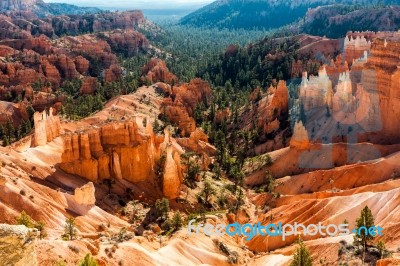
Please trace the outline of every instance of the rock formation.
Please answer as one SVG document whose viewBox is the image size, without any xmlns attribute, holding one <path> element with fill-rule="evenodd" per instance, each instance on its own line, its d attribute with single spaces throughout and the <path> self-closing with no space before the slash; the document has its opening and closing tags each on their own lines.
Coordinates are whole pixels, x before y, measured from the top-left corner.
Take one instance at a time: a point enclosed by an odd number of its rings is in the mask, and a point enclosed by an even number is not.
<svg viewBox="0 0 400 266">
<path fill-rule="evenodd" d="M 170 97 L 164 99 L 161 109 L 161 113 L 169 119 L 172 123 L 177 125 L 180 130 L 180 135 L 182 136 L 189 137 L 191 132 L 195 131 L 196 127 L 195 121 L 193 117 L 194 111 L 197 105 L 201 102 L 207 102 L 211 95 L 211 89 L 208 83 L 202 80 L 197 78 L 197 79 L 192 80 L 187 84 L 182 84 L 178 86 L 174 86 L 171 93 Z"/>
<path fill-rule="evenodd" d="M 26 110 L 26 104 L 22 102 L 22 103 L 17 104 L 8 102 L 0 101 L 0 124 L 6 124 L 10 119 L 13 123 L 14 128 L 18 128 L 19 125 L 23 122 L 28 120 L 29 116 Z"/>
<path fill-rule="evenodd" d="M 367 40 L 362 34 L 357 35 L 353 37 L 353 34 L 349 33 L 344 39 L 344 49 L 345 59 L 347 63 L 351 64 L 354 59 L 357 59 L 364 55 L 364 51 L 369 51 L 371 47 L 371 41 Z"/>
<path fill-rule="evenodd" d="M 368 122 L 371 124 L 377 123 L 382 125 L 377 141 L 384 143 L 392 143 L 400 140 L 399 134 L 400 128 L 399 123 L 392 123 L 397 120 L 400 115 L 399 105 L 400 107 L 400 91 L 398 87 L 400 79 L 400 36 L 393 36 L 386 39 L 378 38 L 373 41 L 371 51 L 371 55 L 368 59 L 363 70 L 361 83 L 366 93 L 369 93 L 370 104 L 367 108 L 374 114 L 377 120 Z"/>
<path fill-rule="evenodd" d="M 191 133 L 189 138 L 180 138 L 176 139 L 178 144 L 188 150 L 191 151 L 195 152 L 199 154 L 203 154 L 204 153 L 210 156 L 211 156 L 215 155 L 217 151 L 216 151 L 215 147 L 208 143 L 208 136 L 204 133 L 202 129 L 198 128 L 196 128 L 196 130 Z"/>
<path fill-rule="evenodd" d="M 90 94 L 90 95 L 94 94 L 98 87 L 98 82 L 97 78 L 91 77 L 87 77 L 83 79 L 83 81 L 82 85 L 80 89 L 80 94 Z"/>
<path fill-rule="evenodd" d="M 36 254 L 34 250 L 35 240 L 37 236 L 37 232 L 36 229 L 29 229 L 22 225 L 16 225 L 0 224 L 0 260 L 3 265 L 14 265 L 18 266 L 31 265 L 33 266 L 38 265 Z"/>
<path fill-rule="evenodd" d="M 79 57 L 76 57 L 74 62 L 77 70 L 80 74 L 85 75 L 86 75 L 89 69 L 90 63 L 87 59 L 81 56 L 77 56 Z"/>
<path fill-rule="evenodd" d="M 125 54 L 127 56 L 134 56 L 138 55 L 139 51 L 144 51 L 149 45 L 149 43 L 145 36 L 137 31 L 128 28 L 127 30 L 117 30 L 109 32 L 103 33 L 105 39 L 108 43 L 112 49 L 114 51 Z"/>
<path fill-rule="evenodd" d="M 297 122 L 296 121 L 293 131 L 293 135 L 290 142 L 290 147 L 293 147 L 299 149 L 305 149 L 309 148 L 310 144 L 307 130 L 306 129 L 301 121 Z"/>
<path fill-rule="evenodd" d="M 111 68 L 109 68 L 104 71 L 104 81 L 107 82 L 111 82 L 118 81 L 122 76 L 122 70 L 120 66 L 116 64 L 114 64 L 109 67 Z"/>
<path fill-rule="evenodd" d="M 289 95 L 288 90 L 286 86 L 286 82 L 282 80 L 278 82 L 276 89 L 272 92 L 273 96 L 271 102 L 271 108 L 276 109 L 279 115 L 288 114 L 288 109 Z"/>
<path fill-rule="evenodd" d="M 165 163 L 163 174 L 163 194 L 167 197 L 173 199 L 179 197 L 180 187 L 183 182 L 183 176 L 180 167 L 180 154 L 176 151 L 174 149 L 169 143 L 165 151 L 166 156 Z"/>
<path fill-rule="evenodd" d="M 302 104 L 305 111 L 308 111 L 315 108 L 323 108 L 332 106 L 332 96 L 333 92 L 332 87 L 332 83 L 327 73 L 325 68 L 322 68 L 319 72 L 318 76 L 311 76 L 307 79 L 307 72 L 304 72 L 302 82 L 299 91 L 301 104 Z"/>
<path fill-rule="evenodd" d="M 80 132 L 63 135 L 64 149 L 62 156 L 62 162 L 59 167 L 67 173 L 78 175 L 92 182 L 99 182 L 105 179 L 124 179 L 133 183 L 143 182 L 155 176 L 155 166 L 163 152 L 167 154 L 166 171 L 167 174 L 163 180 L 164 184 L 165 195 L 171 198 L 177 197 L 182 181 L 182 177 L 180 161 L 180 152 L 177 153 L 175 149 L 171 147 L 169 136 L 164 137 L 164 145 L 161 145 L 162 140 L 156 138 L 150 124 L 144 128 L 142 118 L 137 117 L 134 122 L 114 123 L 106 124 L 100 127 L 93 128 Z"/>
<path fill-rule="evenodd" d="M 89 206 L 93 206 L 96 202 L 95 193 L 95 188 L 92 182 L 90 182 L 85 185 L 81 187 L 75 189 L 74 198 L 77 203 L 81 205 Z"/>
<path fill-rule="evenodd" d="M 59 117 L 53 115 L 53 108 L 50 109 L 48 114 L 46 110 L 42 112 L 36 112 L 34 115 L 34 133 L 32 143 L 33 147 L 46 145 L 49 141 L 50 142 L 61 134 L 61 130 L 60 121 Z"/>
<path fill-rule="evenodd" d="M 162 82 L 166 83 L 171 84 L 172 82 L 177 83 L 178 79 L 177 78 L 174 74 L 170 72 L 166 65 L 166 64 L 163 60 L 155 58 L 152 58 L 147 65 L 144 66 L 142 70 L 143 80 L 151 83 Z"/>
</svg>

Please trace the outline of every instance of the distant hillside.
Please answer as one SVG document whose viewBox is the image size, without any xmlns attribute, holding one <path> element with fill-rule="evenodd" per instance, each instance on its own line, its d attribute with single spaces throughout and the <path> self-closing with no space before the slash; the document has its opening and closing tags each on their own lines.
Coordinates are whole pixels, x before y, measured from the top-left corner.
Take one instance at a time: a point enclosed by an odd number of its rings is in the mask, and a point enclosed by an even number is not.
<svg viewBox="0 0 400 266">
<path fill-rule="evenodd" d="M 61 3 L 45 3 L 46 7 L 47 7 L 48 13 L 50 13 L 53 15 L 60 15 L 65 14 L 72 15 L 87 14 L 91 14 L 101 12 L 101 9 L 94 7 L 82 7 L 69 4 Z"/>
<path fill-rule="evenodd" d="M 190 25 L 200 27 L 213 27 L 233 29 L 238 28 L 251 29 L 255 28 L 272 29 L 280 27 L 295 22 L 304 17 L 309 9 L 333 4 L 343 4 L 367 6 L 389 4 L 400 4 L 400 0 L 389 0 L 385 1 L 375 0 L 370 1 L 362 0 L 307 0 L 303 1 L 299 0 L 292 1 L 276 0 L 218 0 L 188 15 L 181 19 L 180 23 L 184 25 Z"/>
<path fill-rule="evenodd" d="M 49 15 L 59 15 L 66 14 L 73 15 L 91 13 L 96 13 L 101 11 L 100 9 L 92 7 L 80 7 L 73 5 L 61 3 L 46 3 L 41 0 L 0 0 L 0 12 L 6 13 L 23 12 L 31 12 L 40 17 L 43 17 Z"/>
<path fill-rule="evenodd" d="M 357 31 L 397 31 L 400 26 L 400 6 L 371 7 L 336 5 L 324 6 L 309 10 L 305 18 L 300 22 L 298 27 L 301 32 L 307 33 L 313 35 L 326 36 L 332 38 L 339 38 L 344 36 L 348 30 Z"/>
</svg>

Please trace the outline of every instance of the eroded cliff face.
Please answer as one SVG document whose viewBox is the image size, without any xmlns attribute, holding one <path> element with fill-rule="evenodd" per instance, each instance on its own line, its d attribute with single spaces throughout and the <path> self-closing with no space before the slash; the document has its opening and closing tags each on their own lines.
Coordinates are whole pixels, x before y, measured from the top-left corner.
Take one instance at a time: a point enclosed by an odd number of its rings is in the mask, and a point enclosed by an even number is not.
<svg viewBox="0 0 400 266">
<path fill-rule="evenodd" d="M 373 36 L 367 36 L 367 38 L 364 36 L 367 34 L 363 33 L 359 34 L 355 33 L 351 33 L 347 34 L 344 40 L 344 49 L 345 59 L 347 63 L 351 64 L 354 59 L 357 59 L 364 55 L 364 51 L 369 51 L 371 48 L 371 42 L 370 38 Z"/>
<path fill-rule="evenodd" d="M 28 16 L 24 13 L 14 16 L 15 14 L 0 15 L 0 55 L 3 59 L 0 63 L 0 100 L 10 101 L 10 95 L 19 95 L 24 100 L 32 101 L 36 110 L 52 107 L 56 108 L 64 99 L 54 95 L 54 91 L 60 87 L 65 80 L 92 78 L 90 77 L 103 78 L 105 82 L 113 82 L 119 80 L 123 73 L 117 59 L 116 53 L 124 53 L 128 56 L 133 56 L 142 51 L 146 51 L 149 47 L 149 43 L 145 36 L 135 30 L 146 24 L 152 27 L 140 11 L 100 14 L 89 14 L 85 16 L 76 15 L 72 18 L 67 15 L 41 19 Z M 82 90 L 83 94 L 91 93 L 95 90 L 94 81 L 90 84 L 86 83 Z M 6 1 L 8 5 L 13 6 L 17 3 L 25 6 L 24 1 Z M 46 96 L 36 100 L 38 92 L 50 93 Z M 90 32 L 83 35 L 82 32 Z"/>
<path fill-rule="evenodd" d="M 346 62 L 342 65 L 336 62 L 321 68 L 318 76 L 310 76 L 308 79 L 305 72 L 299 89 L 300 93 L 300 100 L 297 108 L 303 121 L 308 118 L 314 122 L 307 121 L 304 125 L 312 139 L 316 141 L 335 141 L 341 139 L 343 142 L 344 137 L 350 137 L 354 142 L 365 141 L 370 141 L 374 143 L 385 144 L 397 143 L 400 139 L 397 133 L 400 129 L 397 123 L 392 123 L 399 118 L 400 93 L 397 87 L 400 77 L 399 65 L 400 47 L 400 35 L 392 33 L 378 33 L 371 43 L 358 36 L 354 41 L 360 49 L 360 58 L 356 60 L 352 59 L 352 64 L 349 69 Z M 349 136 L 355 132 L 357 136 Z M 364 50 L 371 46 L 370 50 Z"/>
<path fill-rule="evenodd" d="M 60 117 L 53 115 L 53 110 L 54 109 L 50 108 L 49 112 L 45 111 L 41 112 L 36 112 L 34 115 L 34 134 L 32 140 L 32 145 L 33 147 L 46 145 L 47 143 L 52 141 L 61 134 Z"/>
<path fill-rule="evenodd" d="M 332 87 L 332 83 L 330 79 L 327 74 L 325 67 L 319 71 L 319 76 L 311 76 L 307 79 L 307 72 L 303 73 L 303 77 L 301 85 L 299 89 L 300 91 L 300 101 L 305 111 L 307 111 L 316 108 L 323 108 L 326 106 L 330 107 L 332 104 L 332 96 L 333 92 Z"/>
<path fill-rule="evenodd" d="M 134 183 L 143 181 L 152 175 L 155 163 L 159 159 L 158 142 L 157 144 L 153 133 L 151 127 L 145 128 L 141 126 L 136 122 L 116 123 L 109 124 L 82 132 L 73 133 L 63 136 L 64 146 L 64 152 L 62 156 L 62 163 L 60 166 L 63 170 L 69 173 L 78 175 L 94 182 L 110 178 L 125 179 Z"/>
<path fill-rule="evenodd" d="M 38 265 L 36 254 L 34 250 L 35 242 L 37 235 L 36 229 L 29 229 L 22 225 L 16 225 L 0 224 L 0 260 L 2 265 L 14 265 L 19 266 L 30 265 L 34 266 Z"/>
<path fill-rule="evenodd" d="M 17 36 L 37 36 L 42 34 L 52 38 L 55 35 L 60 36 L 64 34 L 69 35 L 78 35 L 84 32 L 95 33 L 116 30 L 132 30 L 132 28 L 137 28 L 143 25 L 150 26 L 154 26 L 145 19 L 143 13 L 138 10 L 119 12 L 100 13 L 80 15 L 63 15 L 39 18 L 33 12 L 41 13 L 48 13 L 45 9 L 41 12 L 39 10 L 45 6 L 44 2 L 39 0 L 31 1 L 24 1 L 12 0 L 0 2 L 0 10 L 8 9 L 7 11 L 17 8 L 19 12 L 6 12 L 8 16 L 2 16 L 0 21 L 8 21 L 9 23 L 4 23 L 3 31 L 14 38 Z M 25 9 L 33 9 L 31 10 L 23 10 Z M 26 23 L 28 21 L 31 23 Z"/>
<path fill-rule="evenodd" d="M 192 80 L 187 84 L 183 84 L 171 87 L 159 87 L 166 90 L 163 92 L 170 96 L 165 98 L 161 107 L 161 114 L 168 118 L 173 124 L 177 125 L 180 131 L 180 136 L 189 137 L 191 133 L 196 130 L 196 124 L 193 116 L 196 106 L 201 102 L 207 102 L 211 95 L 211 89 L 208 83 L 198 78 Z"/>
<path fill-rule="evenodd" d="M 190 151 L 191 151 L 195 152 L 199 154 L 207 154 L 205 155 L 211 156 L 215 155 L 217 152 L 216 148 L 210 144 L 208 140 L 208 137 L 201 128 L 196 128 L 196 130 L 191 133 L 189 138 L 177 138 L 176 140 L 179 145 Z"/>
<path fill-rule="evenodd" d="M 177 83 L 178 79 L 174 74 L 170 72 L 166 65 L 166 64 L 163 60 L 155 58 L 152 58 L 142 69 L 143 81 L 152 83 L 161 82 L 167 83 L 169 84 L 173 83 Z"/>
<path fill-rule="evenodd" d="M 85 94 L 94 94 L 97 89 L 99 85 L 98 84 L 98 79 L 93 77 L 87 77 L 83 79 L 82 85 L 80 89 L 80 93 L 84 95 Z"/>
<path fill-rule="evenodd" d="M 371 51 L 371 55 L 368 59 L 363 71 L 362 82 L 362 86 L 372 99 L 374 95 L 376 99 L 375 101 L 371 100 L 372 105 L 368 107 L 374 110 L 375 117 L 379 121 L 370 121 L 370 123 L 376 122 L 383 125 L 380 131 L 383 135 L 378 138 L 378 141 L 393 143 L 394 142 L 398 142 L 400 139 L 398 132 L 400 132 L 400 124 L 393 121 L 398 121 L 400 113 L 400 90 L 398 86 L 400 79 L 400 35 L 398 34 L 392 37 L 375 39 L 372 45 Z M 376 105 L 372 106 L 373 103 L 379 103 L 379 111 Z"/>
<path fill-rule="evenodd" d="M 300 122 L 296 122 L 293 131 L 293 135 L 290 142 L 290 147 L 292 147 L 298 149 L 305 149 L 309 148 L 310 144 L 308 136 L 308 133 L 303 124 L 302 121 L 298 121 Z"/>
<path fill-rule="evenodd" d="M 286 138 L 290 138 L 287 123 L 289 115 L 289 93 L 285 81 L 282 80 L 278 82 L 274 82 L 265 92 L 258 88 L 253 91 L 249 97 L 251 103 L 248 107 L 244 108 L 238 112 L 238 126 L 241 130 L 257 132 L 258 135 L 257 140 L 258 144 L 252 149 L 257 155 L 287 146 Z M 232 128 L 231 130 L 237 130 L 237 128 Z"/>
<path fill-rule="evenodd" d="M 26 10 L 33 6 L 35 4 L 43 1 L 37 0 L 4 0 L 0 2 L 0 9 L 1 11 L 8 10 Z"/>
<path fill-rule="evenodd" d="M 124 179 L 133 183 L 138 183 L 151 180 L 155 177 L 155 167 L 160 158 L 161 154 L 166 154 L 165 169 L 163 179 L 163 187 L 164 195 L 170 198 L 175 198 L 179 196 L 180 187 L 183 181 L 182 172 L 182 168 L 180 162 L 180 154 L 183 152 L 181 148 L 174 148 L 168 134 L 164 137 L 155 135 L 149 122 L 145 127 L 143 124 L 143 118 L 137 117 L 131 122 L 116 122 L 86 129 L 80 132 L 68 133 L 62 136 L 64 145 L 64 151 L 62 155 L 61 169 L 70 174 L 78 175 L 92 182 L 99 182 L 105 179 Z"/>
</svg>

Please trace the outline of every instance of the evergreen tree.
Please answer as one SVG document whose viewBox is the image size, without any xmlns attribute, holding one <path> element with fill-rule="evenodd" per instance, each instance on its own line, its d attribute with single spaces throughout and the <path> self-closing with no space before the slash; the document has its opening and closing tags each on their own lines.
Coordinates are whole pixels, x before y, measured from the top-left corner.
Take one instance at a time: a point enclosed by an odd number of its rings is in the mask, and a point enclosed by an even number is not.
<svg viewBox="0 0 400 266">
<path fill-rule="evenodd" d="M 15 129 L 11 120 L 8 120 L 6 124 L 5 130 L 6 132 L 6 134 L 10 143 L 15 139 Z"/>
<path fill-rule="evenodd" d="M 170 210 L 169 203 L 168 199 L 164 198 L 162 200 L 158 199 L 155 204 L 156 213 L 159 219 L 160 218 L 162 220 L 167 220 L 168 218 L 168 213 Z"/>
<path fill-rule="evenodd" d="M 176 211 L 172 219 L 172 225 L 175 231 L 179 230 L 182 227 L 183 223 L 182 218 L 179 211 Z"/>
<path fill-rule="evenodd" d="M 363 254 L 363 262 L 364 260 L 368 242 L 372 240 L 375 237 L 368 233 L 369 228 L 374 226 L 374 218 L 371 211 L 368 206 L 366 206 L 361 210 L 360 217 L 356 219 L 356 228 L 357 232 L 354 237 L 354 245 L 359 247 L 360 245 L 362 246 Z"/>
<path fill-rule="evenodd" d="M 274 178 L 269 170 L 267 170 L 266 173 L 265 182 L 265 186 L 266 192 L 271 193 L 274 191 L 275 187 L 275 178 Z"/>
<path fill-rule="evenodd" d="M 215 189 L 214 188 L 209 180 L 206 180 L 204 183 L 204 187 L 202 191 L 201 190 L 201 195 L 205 196 L 204 197 L 204 202 L 207 204 L 209 204 L 210 196 L 214 194 L 215 193 Z"/>
<path fill-rule="evenodd" d="M 17 219 L 17 224 L 20 225 L 24 225 L 29 228 L 32 228 L 34 224 L 31 217 L 28 214 L 27 215 L 25 211 L 22 211 L 20 215 Z"/>
<path fill-rule="evenodd" d="M 114 179 L 105 179 L 103 180 L 103 184 L 105 184 L 108 188 L 108 194 L 111 194 L 112 188 L 115 183 L 116 183 Z"/>
<path fill-rule="evenodd" d="M 89 253 L 79 262 L 79 266 L 98 266 L 98 264 L 96 260 L 89 254 L 91 253 Z"/>
<path fill-rule="evenodd" d="M 299 239 L 298 244 L 299 246 L 294 253 L 292 263 L 291 261 L 290 266 L 312 266 L 312 259 L 308 249 L 306 247 L 301 239 Z"/>
<path fill-rule="evenodd" d="M 378 250 L 380 255 L 380 259 L 382 259 L 390 256 L 390 252 L 386 249 L 385 243 L 381 240 L 377 243 L 377 246 L 376 246 Z"/>
<path fill-rule="evenodd" d="M 5 134 L 3 137 L 3 146 L 6 147 L 10 145 L 10 143 L 9 139 Z"/>
<path fill-rule="evenodd" d="M 67 237 L 69 240 L 73 240 L 76 237 L 77 233 L 75 219 L 71 217 L 66 219 L 66 223 L 64 227 L 64 232 Z"/>
</svg>

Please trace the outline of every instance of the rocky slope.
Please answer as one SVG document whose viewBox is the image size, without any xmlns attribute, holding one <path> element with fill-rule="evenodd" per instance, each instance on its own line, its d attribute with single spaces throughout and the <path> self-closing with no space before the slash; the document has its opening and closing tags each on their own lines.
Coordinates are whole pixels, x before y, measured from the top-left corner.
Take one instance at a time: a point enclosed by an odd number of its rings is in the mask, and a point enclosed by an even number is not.
<svg viewBox="0 0 400 266">
<path fill-rule="evenodd" d="M 328 6 L 322 6 L 308 10 L 302 22 L 299 26 L 301 31 L 312 35 L 325 36 L 332 38 L 339 38 L 345 34 L 348 30 L 359 31 L 363 31 L 367 30 L 374 31 L 393 31 L 397 30 L 399 25 L 400 10 L 399 6 L 379 6 L 369 7 L 363 6 L 332 5 Z"/>
<path fill-rule="evenodd" d="M 23 227 L 0 225 L 0 244 L 6 243 L 6 247 L 0 249 L 0 261 L 15 264 L 53 265 L 58 264 L 76 265 L 88 252 L 102 265 L 133 265 L 139 261 L 145 265 L 289 265 L 294 252 L 297 235 L 286 238 L 259 236 L 247 241 L 245 236 L 212 236 L 188 234 L 187 221 L 195 216 L 207 223 L 267 223 L 340 224 L 346 219 L 352 229 L 362 208 L 369 205 L 375 218 L 375 224 L 383 227 L 385 234 L 371 241 L 371 245 L 382 239 L 394 257 L 379 261 L 377 256 L 368 257 L 368 265 L 397 265 L 400 255 L 396 249 L 400 244 L 399 186 L 400 182 L 399 95 L 400 35 L 396 32 L 349 32 L 343 41 L 305 35 L 263 41 L 243 51 L 252 51 L 267 44 L 283 47 L 287 41 L 290 49 L 273 54 L 265 50 L 259 65 L 282 61 L 295 52 L 306 59 L 292 61 L 286 80 L 272 80 L 268 89 L 257 88 L 249 95 L 248 104 L 237 109 L 237 127 L 228 124 L 229 134 L 245 131 L 259 134 L 259 139 L 250 143 L 232 142 L 245 148 L 260 156 L 246 159 L 244 166 L 244 187 L 232 192 L 235 186 L 225 173 L 219 173 L 215 157 L 221 152 L 208 142 L 208 137 L 196 124 L 195 112 L 200 105 L 208 106 L 213 99 L 210 84 L 200 79 L 178 84 L 176 76 L 168 70 L 163 60 L 153 59 L 142 70 L 143 80 L 149 83 L 131 94 L 114 97 L 98 112 L 80 121 L 71 121 L 45 107 L 62 102 L 62 96 L 52 93 L 67 79 L 79 78 L 83 81 L 78 93 L 91 95 L 98 87 L 94 66 L 100 65 L 104 82 L 116 81 L 124 74 L 114 53 L 123 51 L 130 57 L 149 45 L 145 37 L 129 27 L 147 23 L 137 11 L 72 17 L 68 16 L 55 17 L 52 26 L 46 19 L 21 21 L 11 16 L 0 17 L 5 40 L 0 41 L 0 95 L 5 99 L 14 94 L 30 100 L 42 111 L 33 115 L 34 131 L 14 144 L 0 149 L 0 223 L 13 224 L 23 210 L 35 220 L 46 223 L 47 237 L 30 242 L 30 231 Z M 361 260 L 352 247 L 353 235 L 328 237 L 320 234 L 312 236 L 301 234 L 315 263 L 329 265 L 360 265 Z M 167 198 L 171 209 L 166 215 L 171 218 L 180 210 L 184 220 L 183 228 L 175 232 L 156 219 L 161 217 L 155 205 L 160 198 Z M 1 122 L 11 117 L 15 121 L 27 119 L 28 111 L 25 105 L 0 102 Z M 76 218 L 77 238 L 71 241 L 62 240 L 66 217 Z M 217 110 L 214 123 L 221 125 L 235 116 L 229 109 Z M 225 58 L 234 58 L 239 51 L 233 45 L 226 50 Z M 311 74 L 304 71 L 316 61 L 323 66 Z M 203 195 L 209 183 L 215 192 L 207 202 Z M 276 180 L 267 194 L 264 186 L 272 179 Z M 201 207 L 208 204 L 214 212 L 206 213 Z M 65 32 L 76 36 L 50 38 Z M 242 207 L 232 211 L 240 202 L 237 195 L 242 195 Z M 45 84 L 39 87 L 34 82 L 40 78 Z M 233 164 L 238 158 L 230 158 L 229 164 Z"/>
<path fill-rule="evenodd" d="M 333 20 L 340 20 L 341 11 L 343 12 L 340 7 L 344 6 L 344 10 L 360 9 L 360 16 L 363 8 L 379 4 L 399 4 L 397 0 L 391 1 L 365 1 L 359 0 L 355 1 L 343 0 L 338 1 L 326 0 L 290 1 L 290 3 L 283 1 L 259 0 L 246 1 L 236 0 L 219 0 L 189 14 L 181 19 L 181 24 L 199 27 L 213 27 L 233 29 L 241 28 L 246 29 L 260 28 L 267 29 L 278 28 L 295 22 L 304 17 L 309 10 L 313 8 L 317 9 L 323 8 L 332 12 L 338 12 L 337 17 L 331 17 L 327 16 L 330 22 Z M 320 27 L 323 25 L 317 25 L 321 16 L 315 16 L 315 26 Z M 374 23 L 374 20 L 370 17 L 366 16 L 362 18 L 366 21 Z M 355 24 L 347 25 L 346 31 L 350 29 Z M 377 10 L 370 12 L 373 14 L 380 14 Z M 334 4 L 343 6 L 330 7 Z M 380 30 L 386 30 L 385 26 Z M 343 21 L 348 20 L 345 17 Z M 321 14 L 325 15 L 322 10 Z M 382 23 L 386 25 L 386 21 Z M 362 26 L 362 23 L 357 24 Z"/>
<path fill-rule="evenodd" d="M 267 204 L 270 208 L 268 212 L 259 216 L 258 220 L 264 223 L 273 222 L 293 223 L 294 221 L 306 224 L 320 222 L 337 224 L 347 220 L 352 228 L 362 206 L 369 206 L 375 218 L 375 223 L 387 229 L 387 234 L 373 241 L 383 240 L 391 250 L 395 252 L 398 245 L 398 219 L 397 212 L 399 164 L 399 140 L 394 132 L 398 118 L 391 117 L 390 123 L 386 118 L 396 114 L 397 107 L 397 88 L 392 87 L 396 82 L 399 61 L 396 55 L 400 40 L 397 33 L 386 32 L 349 33 L 344 42 L 344 50 L 349 57 L 358 55 L 362 58 L 349 60 L 349 64 L 345 63 L 344 68 L 337 68 L 334 63 L 320 69 L 318 76 L 304 76 L 299 88 L 299 104 L 301 108 L 293 128 L 293 134 L 289 147 L 269 153 L 272 159 L 272 165 L 264 166 L 266 157 L 256 157 L 246 163 L 245 168 L 249 172 L 245 182 L 250 186 L 257 186 L 265 183 L 265 172 L 267 168 L 277 180 L 274 191 L 280 195 L 274 198 L 265 194 L 249 194 L 253 202 L 260 206 Z M 323 260 L 329 264 L 337 264 L 344 261 L 358 263 L 356 258 L 350 259 L 335 255 L 342 247 L 337 243 L 341 240 L 351 244 L 352 238 L 331 239 L 324 237 L 323 244 L 317 239 L 322 237 L 318 235 L 311 237 L 304 237 L 316 261 Z M 275 254 L 290 254 L 289 248 L 284 248 L 293 243 L 295 237 L 284 240 L 278 237 L 268 237 L 268 242 L 261 235 L 246 243 L 251 250 L 262 251 L 274 250 Z M 396 265 L 396 258 L 381 263 Z M 296 112 L 291 112 L 291 120 Z M 315 248 L 321 244 L 325 248 Z M 298 110 L 295 104 L 292 108 Z M 370 265 L 376 264 L 370 261 Z"/>
<path fill-rule="evenodd" d="M 46 3 L 41 0 L 2 0 L 0 3 L 0 12 L 14 13 L 21 12 L 25 12 L 29 14 L 40 16 L 56 15 L 71 14 L 77 14 L 96 13 L 101 11 L 100 9 L 92 7 L 79 7 L 74 5 L 53 3 Z"/>
<path fill-rule="evenodd" d="M 2 124 L 12 117 L 14 126 L 18 127 L 22 122 L 27 120 L 26 115 L 19 115 L 25 113 L 30 101 L 33 108 L 40 111 L 50 107 L 59 110 L 66 97 L 58 90 L 65 80 L 82 79 L 81 94 L 93 94 L 98 87 L 98 79 L 102 79 L 105 83 L 118 81 L 122 76 L 123 72 L 115 54 L 124 52 L 128 56 L 134 56 L 141 52 L 148 51 L 149 43 L 147 38 L 134 29 L 149 22 L 145 20 L 142 13 L 138 11 L 91 15 L 59 16 L 41 19 L 28 16 L 16 17 L 12 14 L 0 15 L 0 22 L 3 26 L 0 31 L 0 101 L 21 101 L 21 104 L 8 107 L 8 111 L 3 113 L 1 120 Z M 56 37 L 66 33 L 72 36 Z M 92 32 L 89 34 L 80 34 L 83 32 Z"/>
<path fill-rule="evenodd" d="M 127 196 L 149 203 L 162 196 L 174 199 L 180 197 L 183 189 L 183 166 L 180 155 L 191 150 L 209 157 L 216 150 L 207 143 L 207 138 L 199 128 L 188 138 L 173 139 L 166 128 L 163 134 L 154 133 L 152 125 L 162 110 L 163 97 L 155 91 L 159 85 L 171 90 L 169 85 L 161 83 L 153 87 L 143 87 L 133 94 L 118 97 L 108 103 L 103 110 L 88 118 L 78 122 L 66 121 L 45 112 L 35 114 L 35 129 L 33 134 L 7 148 L 0 148 L 2 182 L 0 186 L 0 208 L 3 214 L 1 222 L 14 223 L 16 215 L 24 210 L 36 221 L 42 220 L 46 223 L 49 238 L 34 245 L 36 250 L 33 254 L 38 254 L 47 249 L 46 256 L 38 256 L 38 265 L 51 265 L 61 259 L 66 261 L 68 265 L 75 264 L 88 252 L 99 256 L 99 260 L 112 264 L 119 260 L 130 261 L 145 256 L 150 266 L 165 257 L 165 252 L 177 251 L 182 249 L 193 250 L 191 246 L 178 239 L 184 237 L 184 233 L 169 245 L 157 252 L 155 248 L 154 234 L 137 238 L 132 242 L 121 245 L 113 258 L 106 255 L 109 245 L 100 241 L 96 233 L 101 224 L 108 224 L 107 235 L 113 234 L 122 228 L 131 226 L 117 212 L 119 204 L 109 197 L 108 188 L 103 184 L 102 180 L 115 180 L 111 189 L 115 195 L 122 195 L 128 190 L 132 191 Z M 64 219 L 71 215 L 75 216 L 80 237 L 76 241 L 68 243 L 57 239 L 63 230 Z M 186 262 L 223 261 L 225 257 L 215 254 L 211 251 L 200 251 L 197 260 L 187 256 Z M 156 170 L 161 156 L 165 158 L 162 176 L 157 176 Z M 26 249 L 21 255 L 25 260 L 33 250 Z M 187 86 L 195 88 L 202 85 L 198 80 Z M 180 263 L 178 257 L 170 259 L 171 265 Z M 190 104 L 195 105 L 201 97 L 186 103 L 189 109 Z M 10 259 L 12 253 L 6 253 L 5 258 Z M 122 258 L 127 252 L 132 255 Z M 210 240 L 204 238 L 205 244 Z M 8 238 L 13 234 L 7 233 Z M 17 206 L 11 202 L 18 202 Z"/>
<path fill-rule="evenodd" d="M 178 126 L 180 135 L 188 137 L 196 128 L 196 123 L 193 117 L 195 108 L 199 102 L 208 102 L 211 96 L 211 89 L 208 83 L 200 79 L 195 79 L 186 84 L 181 84 L 177 86 L 170 87 L 160 86 L 159 88 L 161 92 L 168 96 L 163 102 L 161 108 L 162 112 L 161 114 L 174 124 Z"/>
<path fill-rule="evenodd" d="M 0 224 L 0 259 L 3 265 L 38 265 L 37 257 L 34 249 L 35 245 L 35 241 L 39 233 L 34 230 L 29 229 L 24 226 L 15 226 L 4 224 Z"/>
</svg>

